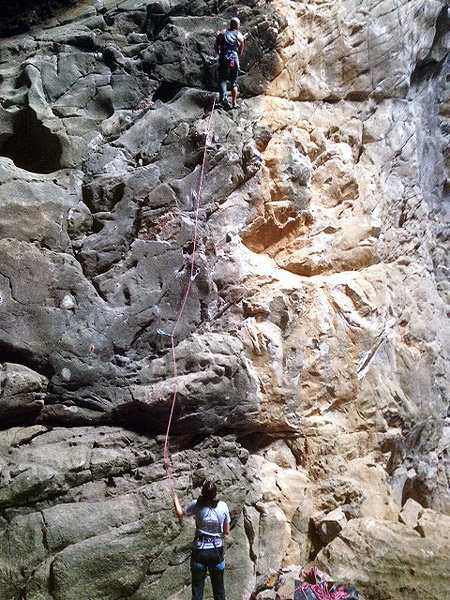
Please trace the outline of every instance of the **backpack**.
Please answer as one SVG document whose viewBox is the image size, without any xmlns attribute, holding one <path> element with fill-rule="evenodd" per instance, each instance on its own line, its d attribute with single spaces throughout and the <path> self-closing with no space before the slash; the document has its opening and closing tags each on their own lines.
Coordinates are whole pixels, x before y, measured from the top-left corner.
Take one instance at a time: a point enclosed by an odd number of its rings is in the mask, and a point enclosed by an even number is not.
<svg viewBox="0 0 450 600">
<path fill-rule="evenodd" d="M 221 59 L 226 66 L 230 69 L 234 69 L 237 65 L 237 53 L 239 47 L 237 43 L 237 37 L 230 30 L 226 30 L 218 34 L 219 38 L 220 55 Z"/>
</svg>

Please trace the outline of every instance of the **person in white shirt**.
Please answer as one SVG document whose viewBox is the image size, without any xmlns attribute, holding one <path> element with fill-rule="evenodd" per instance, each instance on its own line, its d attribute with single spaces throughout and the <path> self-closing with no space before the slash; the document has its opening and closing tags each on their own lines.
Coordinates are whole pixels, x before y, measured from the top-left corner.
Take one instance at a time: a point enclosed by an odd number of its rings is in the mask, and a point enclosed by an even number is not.
<svg viewBox="0 0 450 600">
<path fill-rule="evenodd" d="M 200 497 L 192 502 L 184 510 L 175 492 L 173 497 L 175 512 L 180 519 L 187 515 L 195 518 L 196 531 L 192 546 L 191 561 L 192 591 L 192 600 L 203 600 L 204 586 L 208 571 L 209 573 L 213 590 L 214 600 L 225 600 L 224 575 L 225 564 L 223 538 L 230 532 L 230 514 L 227 504 L 223 501 L 217 499 L 217 487 L 212 481 L 204 481 Z"/>
</svg>

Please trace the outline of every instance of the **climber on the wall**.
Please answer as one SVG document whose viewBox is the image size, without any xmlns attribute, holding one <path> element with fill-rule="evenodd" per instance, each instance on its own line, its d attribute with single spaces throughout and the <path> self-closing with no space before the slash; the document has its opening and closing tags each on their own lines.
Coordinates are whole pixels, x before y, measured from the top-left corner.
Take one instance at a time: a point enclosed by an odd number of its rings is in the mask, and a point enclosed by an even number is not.
<svg viewBox="0 0 450 600">
<path fill-rule="evenodd" d="M 216 485 L 211 481 L 204 481 L 200 497 L 191 502 L 184 511 L 175 492 L 173 496 L 173 500 L 176 514 L 180 519 L 185 516 L 195 517 L 195 523 L 196 527 L 195 536 L 192 546 L 191 563 L 192 589 L 192 600 L 203 600 L 204 587 L 207 571 L 209 571 L 213 592 L 214 600 L 225 600 L 224 579 L 224 570 L 225 566 L 224 557 L 223 537 L 230 532 L 230 513 L 226 503 L 216 499 L 217 492 Z"/>
<path fill-rule="evenodd" d="M 240 66 L 239 59 L 242 55 L 244 50 L 244 37 L 240 31 L 240 21 L 237 17 L 233 17 L 230 21 L 229 29 L 218 32 L 215 44 L 215 51 L 219 58 L 219 67 L 218 71 L 219 79 L 219 90 L 220 102 L 225 109 L 236 108 L 237 104 L 238 85 L 237 80 Z M 232 105 L 229 104 L 227 89 L 227 82 L 229 82 L 231 87 L 231 91 Z"/>
</svg>

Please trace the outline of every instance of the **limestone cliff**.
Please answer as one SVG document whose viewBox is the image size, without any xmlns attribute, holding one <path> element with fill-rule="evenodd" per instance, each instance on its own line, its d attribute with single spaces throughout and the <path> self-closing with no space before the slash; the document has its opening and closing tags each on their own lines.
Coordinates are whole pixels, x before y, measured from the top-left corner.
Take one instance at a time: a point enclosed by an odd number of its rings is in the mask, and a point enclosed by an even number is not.
<svg viewBox="0 0 450 600">
<path fill-rule="evenodd" d="M 11 2 L 0 27 L 0 503 L 0 598 L 6 600 L 188 600 L 190 528 L 174 521 L 162 461 L 162 444 L 174 385 L 169 339 L 188 278 L 194 227 L 194 196 L 206 144 L 207 166 L 201 202 L 197 270 L 176 339 L 178 397 L 172 439 L 174 471 L 181 497 L 196 496 L 203 477 L 215 477 L 233 512 L 233 528 L 227 554 L 230 599 L 292 597 L 292 579 L 312 559 L 333 576 L 354 581 L 366 600 L 448 600 L 450 481 L 449 441 L 450 311 L 449 251 L 450 173 L 449 9 L 447 0 L 249 0 L 238 4 L 208 0 L 118 0 L 66 2 L 29 0 L 23 4 Z M 212 138 L 205 135 L 215 89 L 214 33 L 237 13 L 248 36 L 240 83 L 242 100 L 238 111 L 214 111 Z"/>
</svg>

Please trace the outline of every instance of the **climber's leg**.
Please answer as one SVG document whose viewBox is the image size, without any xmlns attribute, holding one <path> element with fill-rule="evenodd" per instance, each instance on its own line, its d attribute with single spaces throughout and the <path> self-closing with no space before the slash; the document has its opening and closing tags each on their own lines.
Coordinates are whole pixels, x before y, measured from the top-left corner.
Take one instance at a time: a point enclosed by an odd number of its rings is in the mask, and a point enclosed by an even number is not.
<svg viewBox="0 0 450 600">
<path fill-rule="evenodd" d="M 218 70 L 219 84 L 219 98 L 220 102 L 225 108 L 229 108 L 228 93 L 227 87 L 228 75 L 228 70 L 227 65 L 220 61 Z"/>
<path fill-rule="evenodd" d="M 224 563 L 223 561 L 218 564 L 209 567 L 209 571 L 213 592 L 214 600 L 225 600 L 224 577 Z"/>
<path fill-rule="evenodd" d="M 207 572 L 207 568 L 202 562 L 198 562 L 198 558 L 194 550 L 191 559 L 191 570 L 192 592 L 192 600 L 203 600 L 204 588 L 205 580 Z"/>
<path fill-rule="evenodd" d="M 237 103 L 238 89 L 238 85 L 237 81 L 239 69 L 239 64 L 237 63 L 235 67 L 232 69 L 230 69 L 230 81 L 231 89 L 232 107 L 236 109 Z"/>
<path fill-rule="evenodd" d="M 238 89 L 237 85 L 233 87 L 232 86 L 231 93 L 232 103 L 232 107 L 235 108 L 237 107 L 237 103 Z"/>
<path fill-rule="evenodd" d="M 226 105 L 228 104 L 227 82 L 226 80 L 221 80 L 219 85 L 220 89 L 219 93 L 220 99 L 221 104 Z"/>
</svg>

